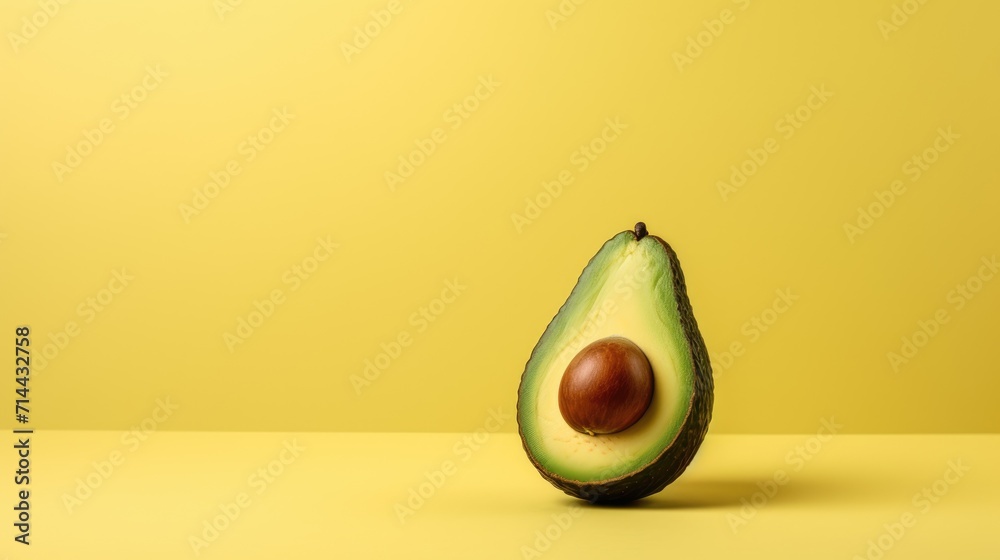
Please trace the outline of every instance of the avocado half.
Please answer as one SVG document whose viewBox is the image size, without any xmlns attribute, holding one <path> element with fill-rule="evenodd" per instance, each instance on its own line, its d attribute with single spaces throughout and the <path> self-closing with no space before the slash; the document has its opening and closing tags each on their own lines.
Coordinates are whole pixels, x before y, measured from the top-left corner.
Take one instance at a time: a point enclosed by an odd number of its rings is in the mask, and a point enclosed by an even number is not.
<svg viewBox="0 0 1000 560">
<path fill-rule="evenodd" d="M 666 241 L 648 234 L 642 221 L 631 231 L 621 232 L 606 242 L 584 269 L 571 294 L 553 318 L 533 350 L 520 380 L 517 405 L 517 422 L 523 447 L 532 463 L 544 478 L 568 494 L 595 503 L 619 503 L 639 499 L 662 490 L 685 470 L 702 443 L 711 419 L 713 403 L 713 378 L 708 354 L 691 308 L 677 255 Z M 635 343 L 648 360 L 653 376 L 653 396 L 641 418 L 617 433 L 595 434 L 574 430 L 560 412 L 560 384 L 573 358 L 590 344 L 603 340 L 617 340 L 618 336 Z"/>
</svg>

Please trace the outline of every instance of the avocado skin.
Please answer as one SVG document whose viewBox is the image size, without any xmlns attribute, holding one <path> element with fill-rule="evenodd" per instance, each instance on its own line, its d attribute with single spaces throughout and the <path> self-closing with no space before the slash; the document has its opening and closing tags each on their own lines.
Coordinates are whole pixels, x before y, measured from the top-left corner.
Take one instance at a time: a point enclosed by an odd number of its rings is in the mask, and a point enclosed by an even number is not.
<svg viewBox="0 0 1000 560">
<path fill-rule="evenodd" d="M 698 328 L 687 294 L 685 281 L 677 255 L 669 244 L 659 237 L 648 235 L 662 246 L 667 254 L 671 269 L 679 316 L 694 366 L 694 386 L 686 417 L 675 439 L 645 468 L 625 475 L 599 482 L 582 482 L 570 480 L 549 472 L 531 453 L 520 425 L 518 431 L 524 450 L 540 474 L 553 485 L 571 496 L 597 504 L 619 504 L 641 499 L 662 490 L 682 474 L 695 455 L 704 439 L 711 420 L 714 398 L 714 385 L 711 366 L 706 346 Z M 528 363 L 538 350 L 537 344 Z M 522 373 L 521 386 L 526 382 Z"/>
</svg>

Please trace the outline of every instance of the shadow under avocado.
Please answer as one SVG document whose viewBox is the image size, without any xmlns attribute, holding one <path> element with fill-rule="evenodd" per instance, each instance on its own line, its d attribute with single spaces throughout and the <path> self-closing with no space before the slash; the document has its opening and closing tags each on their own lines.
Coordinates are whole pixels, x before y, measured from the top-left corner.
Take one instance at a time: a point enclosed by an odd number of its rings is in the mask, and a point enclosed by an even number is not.
<svg viewBox="0 0 1000 560">
<path fill-rule="evenodd" d="M 742 499 L 751 500 L 754 494 L 759 493 L 766 496 L 769 490 L 774 494 L 767 497 L 767 503 L 772 505 L 798 503 L 828 503 L 836 501 L 852 501 L 863 498 L 868 493 L 863 485 L 852 484 L 848 481 L 810 478 L 791 479 L 787 484 L 768 489 L 760 487 L 774 481 L 766 477 L 754 478 L 709 480 L 700 479 L 688 480 L 680 479 L 657 494 L 632 502 L 621 504 L 593 504 L 580 500 L 567 497 L 566 501 L 586 508 L 637 509 L 704 509 L 740 507 Z"/>
</svg>

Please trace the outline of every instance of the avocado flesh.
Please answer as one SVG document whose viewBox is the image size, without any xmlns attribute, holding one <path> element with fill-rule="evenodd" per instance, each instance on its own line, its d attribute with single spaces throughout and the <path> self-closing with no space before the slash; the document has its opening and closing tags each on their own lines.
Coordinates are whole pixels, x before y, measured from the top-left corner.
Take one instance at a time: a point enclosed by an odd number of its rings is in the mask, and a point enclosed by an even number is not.
<svg viewBox="0 0 1000 560">
<path fill-rule="evenodd" d="M 712 404 L 712 378 L 707 353 L 689 305 L 680 265 L 672 249 L 659 238 L 645 235 L 644 226 L 641 232 L 624 231 L 608 241 L 586 267 L 571 294 L 543 334 L 525 368 L 518 397 L 518 422 L 524 448 L 542 476 L 571 495 L 595 502 L 630 501 L 660 490 L 682 473 L 700 445 L 710 421 Z M 588 343 L 610 336 L 624 336 L 642 348 L 652 367 L 655 387 L 652 403 L 640 420 L 622 432 L 595 436 L 577 432 L 564 421 L 558 407 L 558 386 L 568 363 Z"/>
</svg>

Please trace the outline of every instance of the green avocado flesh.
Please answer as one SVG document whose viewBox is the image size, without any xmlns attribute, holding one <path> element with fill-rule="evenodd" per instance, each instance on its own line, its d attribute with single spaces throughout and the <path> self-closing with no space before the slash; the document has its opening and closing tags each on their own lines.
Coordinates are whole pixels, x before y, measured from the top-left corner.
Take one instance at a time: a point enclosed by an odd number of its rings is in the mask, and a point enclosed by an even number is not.
<svg viewBox="0 0 1000 560">
<path fill-rule="evenodd" d="M 547 327 L 527 363 L 519 388 L 517 418 L 524 449 L 542 476 L 567 493 L 594 502 L 617 502 L 633 500 L 659 491 L 683 472 L 701 443 L 712 414 L 712 373 L 704 344 L 691 311 L 680 266 L 672 249 L 661 239 L 647 234 L 641 222 L 634 231 L 625 231 L 608 240 L 584 270 L 570 296 Z M 652 402 L 638 422 L 615 434 L 590 435 L 573 430 L 560 413 L 558 387 L 568 364 L 578 352 L 592 342 L 611 336 L 627 337 L 646 355 L 653 372 L 654 386 Z"/>
</svg>

